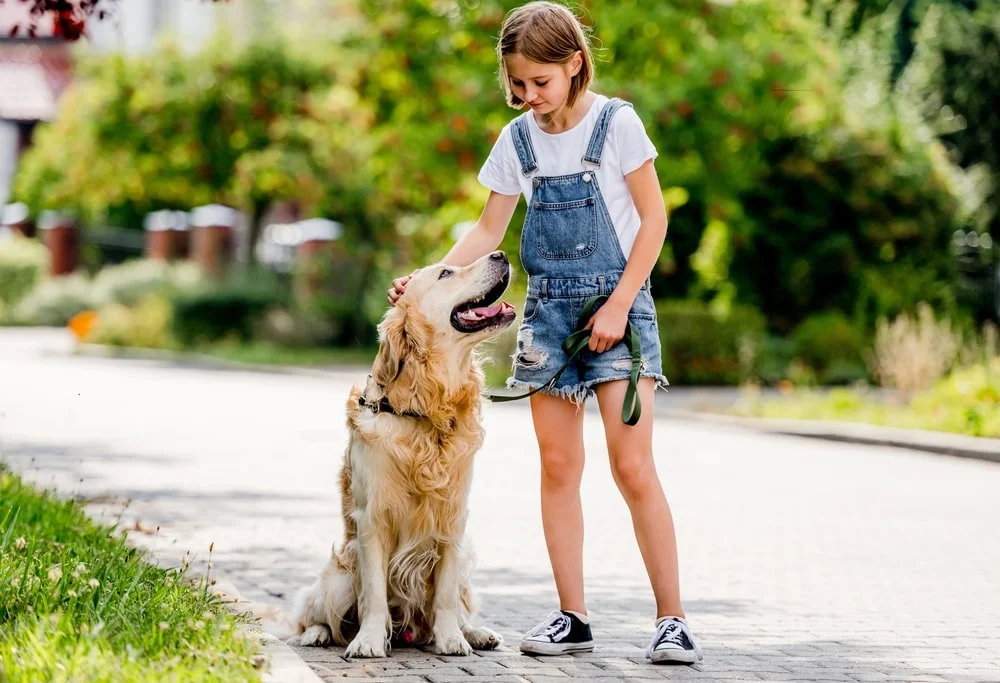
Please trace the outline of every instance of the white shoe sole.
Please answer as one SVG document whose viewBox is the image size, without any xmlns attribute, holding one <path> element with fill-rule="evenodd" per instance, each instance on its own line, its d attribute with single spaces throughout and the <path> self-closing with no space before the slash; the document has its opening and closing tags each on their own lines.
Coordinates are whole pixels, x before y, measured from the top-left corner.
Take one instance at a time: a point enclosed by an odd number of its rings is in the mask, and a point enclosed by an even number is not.
<svg viewBox="0 0 1000 683">
<path fill-rule="evenodd" d="M 702 655 L 696 650 L 668 649 L 653 651 L 649 658 L 651 662 L 655 664 L 662 663 L 678 663 L 693 664 L 702 661 Z"/>
<path fill-rule="evenodd" d="M 568 644 L 552 643 L 547 643 L 536 641 L 522 641 L 520 644 L 520 651 L 525 654 L 552 656 L 582 652 L 589 652 L 594 650 L 594 640 L 577 643 Z"/>
</svg>

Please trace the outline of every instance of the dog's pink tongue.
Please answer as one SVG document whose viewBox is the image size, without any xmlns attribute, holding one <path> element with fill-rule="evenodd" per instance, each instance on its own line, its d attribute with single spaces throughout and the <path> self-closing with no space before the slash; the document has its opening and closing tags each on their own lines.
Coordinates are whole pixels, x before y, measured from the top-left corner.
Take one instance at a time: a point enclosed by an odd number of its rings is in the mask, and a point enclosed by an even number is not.
<svg viewBox="0 0 1000 683">
<path fill-rule="evenodd" d="M 480 317 L 491 317 L 495 316 L 499 313 L 502 305 L 498 304 L 493 306 L 476 308 L 471 311 Z"/>
</svg>

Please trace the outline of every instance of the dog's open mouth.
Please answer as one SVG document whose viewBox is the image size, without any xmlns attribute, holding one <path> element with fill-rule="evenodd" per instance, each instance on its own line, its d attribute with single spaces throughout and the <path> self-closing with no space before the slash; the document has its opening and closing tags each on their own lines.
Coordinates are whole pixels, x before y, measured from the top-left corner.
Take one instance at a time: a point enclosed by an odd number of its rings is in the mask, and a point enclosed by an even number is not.
<svg viewBox="0 0 1000 683">
<path fill-rule="evenodd" d="M 458 331 L 468 333 L 480 331 L 492 327 L 500 327 L 508 325 L 516 316 L 514 307 L 505 301 L 497 302 L 507 288 L 509 281 L 509 270 L 489 291 L 454 308 L 451 317 L 452 326 Z"/>
</svg>

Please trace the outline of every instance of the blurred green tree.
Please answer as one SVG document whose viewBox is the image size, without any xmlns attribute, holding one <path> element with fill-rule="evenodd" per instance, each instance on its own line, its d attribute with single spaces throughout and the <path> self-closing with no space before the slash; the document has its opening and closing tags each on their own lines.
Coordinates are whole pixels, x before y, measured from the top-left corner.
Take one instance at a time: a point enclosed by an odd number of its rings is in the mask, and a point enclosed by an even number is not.
<svg viewBox="0 0 1000 683">
<path fill-rule="evenodd" d="M 294 200 L 310 211 L 328 196 L 357 186 L 352 170 L 363 151 L 363 110 L 336 105 L 345 93 L 329 89 L 330 73 L 321 63 L 277 40 L 241 46 L 222 38 L 195 56 L 183 56 L 175 46 L 166 45 L 149 56 L 135 58 L 118 55 L 84 60 L 78 80 L 66 94 L 58 120 L 40 129 L 34 144 L 24 158 L 15 182 L 15 194 L 35 208 L 75 209 L 89 219 L 100 219 L 117 212 L 135 216 L 161 208 L 189 209 L 200 204 L 223 202 L 247 211 L 251 223 L 250 244 L 256 243 L 262 214 L 273 200 Z M 352 106 L 357 101 L 346 93 Z"/>
<path fill-rule="evenodd" d="M 505 106 L 496 77 L 495 41 L 504 15 L 518 0 L 386 0 L 345 5 L 335 34 L 285 47 L 237 49 L 221 44 L 190 61 L 168 51 L 133 63 L 118 59 L 92 66 L 90 83 L 70 94 L 65 116 L 40 135 L 17 180 L 18 191 L 36 208 L 77 204 L 94 213 L 132 202 L 145 208 L 181 208 L 222 198 L 255 212 L 274 199 L 293 199 L 344 224 L 346 243 L 364 264 L 358 308 L 370 318 L 384 309 L 384 289 L 395 270 L 444 255 L 456 223 L 477 219 L 484 193 L 474 178 L 500 130 L 517 113 Z M 803 1 L 781 2 L 582 0 L 574 7 L 597 36 L 597 90 L 633 101 L 660 153 L 656 166 L 671 213 L 670 235 L 653 278 L 657 296 L 702 298 L 721 312 L 740 301 L 761 306 L 772 329 L 789 330 L 811 311 L 837 308 L 866 324 L 881 309 L 913 306 L 926 290 L 948 285 L 945 256 L 954 194 L 940 146 L 909 131 L 906 117 L 889 110 L 889 122 L 859 114 L 846 96 L 840 49 Z M 517 254 L 519 216 L 503 246 Z M 886 282 L 889 271 L 907 282 Z"/>
<path fill-rule="evenodd" d="M 911 99 L 921 103 L 926 118 L 963 168 L 986 170 L 991 179 L 984 193 L 985 200 L 976 227 L 1000 238 L 1000 3 L 996 0 L 980 0 L 978 9 L 971 12 L 955 7 L 942 7 L 930 13 L 917 38 L 917 53 L 913 61 L 913 67 L 904 84 Z"/>
</svg>

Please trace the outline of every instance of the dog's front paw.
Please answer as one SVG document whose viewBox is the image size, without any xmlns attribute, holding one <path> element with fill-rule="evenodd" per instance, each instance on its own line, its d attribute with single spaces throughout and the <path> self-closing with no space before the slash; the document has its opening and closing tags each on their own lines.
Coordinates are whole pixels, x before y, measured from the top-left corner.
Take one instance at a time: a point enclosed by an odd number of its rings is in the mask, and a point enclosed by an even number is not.
<svg viewBox="0 0 1000 683">
<path fill-rule="evenodd" d="M 386 641 L 384 632 L 379 633 L 373 630 L 366 631 L 363 628 L 347 647 L 345 653 L 345 657 L 350 658 L 371 658 L 386 657 Z"/>
<path fill-rule="evenodd" d="M 326 625 L 322 624 L 314 624 L 306 629 L 301 635 L 294 636 L 286 641 L 290 646 L 307 647 L 320 647 L 328 645 L 332 639 L 330 631 Z"/>
<path fill-rule="evenodd" d="M 434 633 L 432 650 L 435 654 L 444 655 L 455 655 L 466 656 L 472 654 L 473 648 L 459 629 L 445 629 L 439 630 L 435 629 Z"/>
<path fill-rule="evenodd" d="M 503 642 L 503 638 L 497 633 L 485 627 L 465 626 L 462 630 L 463 635 L 474 650 L 493 650 L 500 646 Z"/>
</svg>

